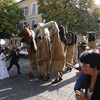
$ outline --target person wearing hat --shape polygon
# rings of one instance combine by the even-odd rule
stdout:
[[[79,44],[78,45],[79,55],[84,51],[87,50],[89,50],[89,48],[87,44],[85,42],[81,41],[77,43]]]
[[[89,47],[88,46],[85,42],[81,41],[79,42],[78,43],[78,60],[80,55],[83,51],[89,50]],[[78,61],[79,65],[80,66],[74,69],[81,71],[82,69],[80,61]],[[78,73],[77,72],[77,74],[78,74]]]
[[[84,69],[83,74],[87,74],[91,75],[91,79],[89,87],[88,86],[88,90],[85,96],[81,91],[77,90],[76,89],[75,94],[76,100],[100,100],[100,54],[96,52],[93,50],[88,50],[90,51],[86,51],[81,54],[79,60],[80,58],[80,60],[83,65],[81,66],[85,68]]]
[[[6,56],[4,55],[3,50],[4,49],[0,48],[0,80],[10,77],[9,76],[7,69],[5,59],[6,61]]]
[[[19,60],[19,50],[15,47],[13,47],[9,56],[8,59],[11,58],[9,67],[7,68],[8,72],[12,67],[14,65],[16,65],[17,66],[18,74],[21,74],[20,70],[20,66],[18,62]]]
[[[94,32],[90,32],[87,37],[88,37],[88,45],[90,49],[96,49],[96,33]]]

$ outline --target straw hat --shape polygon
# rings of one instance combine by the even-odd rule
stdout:
[[[84,42],[83,41],[79,41],[81,42],[78,42],[78,46],[84,48],[85,49],[89,49],[88,45]]]

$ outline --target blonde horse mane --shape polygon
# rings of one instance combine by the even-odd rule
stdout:
[[[56,33],[58,33],[60,31],[58,26],[56,22],[55,21],[51,21],[47,23],[45,23],[43,27],[46,28],[44,27],[48,27],[52,28],[52,30]]]
[[[49,40],[50,37],[48,28],[45,27],[44,29],[44,23],[38,23],[37,27],[36,32],[38,32],[38,37],[39,35],[42,39],[45,35],[45,38],[48,38]]]

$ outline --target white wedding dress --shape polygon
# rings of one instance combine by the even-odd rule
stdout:
[[[1,60],[6,57],[5,56],[2,52],[0,55],[0,80],[10,77],[9,76],[7,69],[5,60]]]

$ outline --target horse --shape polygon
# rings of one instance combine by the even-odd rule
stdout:
[[[17,35],[22,38],[22,42],[26,42],[29,56],[30,60],[29,73],[30,76],[33,76],[34,73],[37,68],[36,54],[37,50],[37,45],[35,40],[36,36],[34,31],[29,29],[28,27],[23,28],[25,29],[21,29],[23,30]]]
[[[45,29],[45,28],[49,28],[51,41],[52,41],[51,44],[51,51],[50,49],[51,53],[51,61],[50,66],[51,72],[52,72],[56,73],[56,77],[54,81],[51,83],[57,83],[57,82],[62,80],[61,76],[61,72],[62,72],[66,65],[66,59],[65,61],[66,55],[64,43],[63,43],[60,38],[59,31],[60,31],[58,26],[56,22],[55,21],[51,21],[47,23],[46,23],[43,25],[40,26]]]
[[[35,33],[36,31],[37,36],[37,40],[36,38],[37,44],[37,56],[38,64],[40,69],[41,77],[44,81],[48,81],[49,77],[49,73],[50,59],[50,39],[49,32],[48,28],[44,28],[40,26],[43,26],[43,23],[38,23],[37,27]]]

